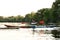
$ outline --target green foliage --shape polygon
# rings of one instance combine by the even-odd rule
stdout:
[[[53,14],[54,22],[56,23],[60,22],[60,0],[56,0],[53,4],[52,6]]]
[[[34,18],[35,13],[33,12],[29,13],[31,14],[26,14],[25,18],[25,22],[32,22],[32,21]]]
[[[60,26],[60,0],[56,0],[53,4],[52,6],[52,10],[53,22],[59,24]],[[52,33],[55,38],[60,38],[60,31],[54,30],[53,29]]]
[[[32,22],[32,20],[36,20],[36,22],[39,22],[40,20],[44,20],[45,24],[52,22],[53,23],[60,23],[60,0],[57,0],[53,3],[52,8],[44,8],[39,10],[35,13],[36,12],[32,12],[30,13],[25,15],[25,17],[19,16],[21,15],[16,16],[6,17],[5,18],[2,16],[0,16],[0,22]]]
[[[0,22],[21,22],[23,19],[23,17],[19,15],[18,16],[14,16],[6,17],[5,18],[2,16],[0,16]]]
[[[52,9],[48,8],[44,8],[39,10],[36,12],[36,14],[34,18],[37,20],[38,23],[40,20],[44,20],[46,25],[48,22],[52,22],[53,19],[52,16],[53,18],[52,13]]]

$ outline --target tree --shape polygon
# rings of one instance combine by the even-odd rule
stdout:
[[[52,17],[51,9],[49,8],[45,8],[38,10],[36,13],[35,18],[37,21],[38,23],[40,20],[44,20],[45,24],[49,23],[50,21],[51,23]]]
[[[4,17],[2,16],[0,16],[0,22],[4,21]]]
[[[43,13],[41,12],[45,11],[41,9],[37,11],[34,17],[37,21],[38,22],[43,19]]]
[[[15,16],[12,16],[6,17],[2,19],[2,16],[0,19],[4,21],[1,22],[22,22],[22,21],[24,17],[23,17],[19,15]]]
[[[57,0],[53,3],[52,8],[52,12],[53,16],[52,14],[53,18],[53,22],[55,23],[58,23],[59,25],[60,21],[60,0]],[[60,38],[60,31],[54,30],[53,29],[52,33],[55,38]]]
[[[6,18],[7,22],[14,22],[15,21],[14,16],[11,16]]]
[[[56,23],[60,22],[60,0],[56,0],[53,4],[52,6],[53,14],[54,22]]]
[[[17,22],[22,22],[22,21],[24,17],[19,15],[15,16],[16,23]]]
[[[26,22],[32,22],[32,21],[34,18],[35,12],[31,12],[30,14],[26,14],[25,19]]]

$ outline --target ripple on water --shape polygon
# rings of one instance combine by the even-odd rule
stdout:
[[[18,29],[6,29],[0,30],[0,39],[3,40],[54,40],[54,38],[50,35],[52,34],[41,34],[35,33],[33,36],[32,31],[33,33],[32,29],[27,29],[22,28]]]

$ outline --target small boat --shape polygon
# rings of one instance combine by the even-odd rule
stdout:
[[[4,25],[8,28],[31,28],[31,26],[25,25]]]
[[[9,29],[19,29],[19,26],[9,25],[4,25]]]
[[[0,25],[0,29],[18,29],[18,27],[10,27],[12,26],[8,27],[7,25]]]

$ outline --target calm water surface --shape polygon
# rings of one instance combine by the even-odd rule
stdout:
[[[33,32],[31,27],[30,29],[24,28],[26,29],[21,28],[19,29],[0,29],[0,40],[55,40],[55,38],[50,35],[52,34],[42,34],[35,32],[33,36]],[[8,24],[15,25],[20,25],[22,23],[0,23],[0,25]]]
[[[43,34],[35,33],[34,35],[32,34],[33,32],[31,28],[29,29],[25,29],[21,28],[19,29],[0,29],[0,40],[55,40],[54,37],[51,36],[51,34]]]

